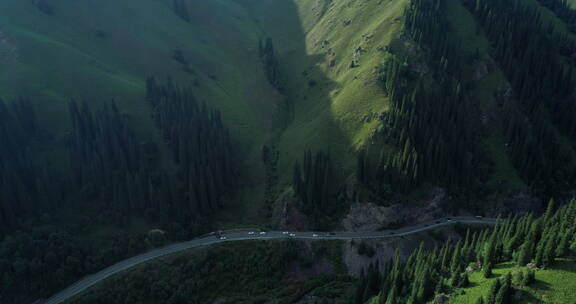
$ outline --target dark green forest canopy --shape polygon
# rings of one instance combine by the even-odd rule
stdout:
[[[425,74],[416,70],[414,59],[402,54],[392,54],[382,67],[382,85],[392,101],[392,108],[383,118],[383,139],[398,148],[395,154],[383,153],[378,161],[361,156],[359,178],[377,189],[391,186],[404,192],[424,181],[441,184],[456,190],[472,191],[477,196],[485,192],[487,183],[493,171],[493,164],[482,141],[487,131],[480,127],[479,105],[470,98],[476,84],[464,70],[480,60],[478,50],[472,54],[467,54],[449,22],[448,1],[412,1],[405,14],[405,35],[421,49],[424,57],[422,64],[431,70]],[[470,11],[477,22],[475,35],[486,35],[491,51],[485,56],[491,56],[510,80],[510,95],[496,97],[502,118],[508,156],[524,181],[539,195],[558,195],[573,188],[576,177],[574,158],[576,103],[574,99],[573,60],[571,56],[576,48],[573,40],[555,32],[551,25],[544,22],[535,8],[524,6],[522,1],[461,1]]]
[[[38,121],[31,103],[26,98],[8,105],[0,100],[0,154],[0,190],[0,230],[2,234],[0,267],[3,284],[0,290],[0,299],[11,299],[16,303],[33,300],[29,297],[47,296],[70,283],[80,275],[96,271],[118,260],[145,250],[149,246],[161,245],[142,234],[119,232],[134,218],[143,218],[169,232],[168,239],[176,240],[193,237],[210,230],[213,216],[223,205],[222,197],[234,191],[235,164],[232,158],[234,149],[219,112],[197,102],[191,92],[177,87],[169,80],[166,85],[158,85],[152,77],[148,83],[147,101],[153,109],[154,119],[171,151],[170,155],[162,155],[156,143],[138,139],[124,114],[120,113],[115,103],[106,104],[100,111],[93,112],[87,103],[69,102],[71,132],[60,140],[48,134]],[[82,219],[82,225],[112,224],[120,229],[118,233],[92,243],[86,242],[73,232],[77,227],[75,223],[56,224],[50,214],[59,215],[63,210],[89,209]],[[56,159],[42,152],[45,146],[52,145],[60,155]],[[162,158],[167,158],[176,165],[176,171],[170,171],[161,166]],[[58,263],[58,257],[64,257],[67,263]]]

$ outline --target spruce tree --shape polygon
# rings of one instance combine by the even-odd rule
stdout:
[[[533,245],[530,240],[527,240],[520,248],[520,249],[517,260],[517,265],[520,266],[525,266],[531,261],[532,255],[532,250]]]
[[[501,287],[501,283],[499,279],[496,279],[492,284],[490,287],[486,300],[486,304],[496,304],[496,296]]]
[[[482,265],[482,273],[485,279],[491,277],[492,273],[492,271],[493,265],[491,261],[488,262]]]
[[[507,273],[507,274],[503,280],[501,285],[496,295],[495,300],[495,304],[510,304],[511,298],[511,277],[510,273]]]

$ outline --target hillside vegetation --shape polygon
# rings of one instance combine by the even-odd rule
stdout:
[[[326,299],[321,303],[347,303],[345,296],[353,286],[352,278],[347,276],[340,260],[341,242],[330,241],[308,244],[291,240],[279,241],[255,241],[218,245],[210,248],[193,250],[146,265],[117,276],[110,280],[99,285],[69,302],[74,304],[121,303],[211,303],[217,301],[221,303],[292,303],[300,301],[312,303],[306,299]]]
[[[561,259],[554,265],[543,270],[536,271],[535,276],[536,280],[534,284],[520,288],[518,292],[513,295],[515,301],[522,303],[571,303],[575,297],[574,292],[576,289],[576,267],[573,259]],[[513,273],[523,270],[512,263],[504,263],[495,265],[494,270],[494,277],[486,279],[479,273],[474,273],[470,275],[470,283],[471,287],[463,289],[463,294],[452,297],[448,303],[473,303],[480,297],[484,297],[488,296],[491,284],[508,273]]]
[[[334,230],[353,202],[372,202],[380,207],[420,208],[421,198],[441,190],[440,212],[485,214],[523,210],[543,210],[549,197],[564,201],[573,196],[576,183],[576,104],[574,68],[576,61],[576,11],[564,0],[135,0],[113,1],[37,0],[1,0],[0,5],[0,280],[0,302],[25,303],[48,295],[85,274],[137,252],[218,229],[250,225],[271,228],[292,221],[296,226],[319,230]],[[516,205],[502,203],[511,197],[523,200]],[[61,256],[70,263],[55,263]],[[418,301],[428,297],[413,294]]]
[[[441,302],[450,299],[450,303],[480,303],[499,304],[526,303],[525,300],[534,301],[533,297],[554,303],[570,303],[574,285],[573,254],[576,249],[576,229],[573,225],[576,214],[576,201],[572,202],[554,212],[554,202],[550,202],[545,214],[539,218],[533,218],[531,214],[521,217],[515,216],[499,222],[493,230],[468,231],[465,238],[459,240],[455,243],[448,242],[441,248],[436,248],[430,253],[424,252],[423,247],[416,251],[404,262],[397,253],[392,261],[386,261],[384,268],[373,264],[358,281],[353,303],[427,303],[432,300]],[[554,281],[552,286],[547,285],[553,279],[567,281]],[[551,299],[551,295],[551,290],[558,290]],[[549,269],[543,271],[536,268]]]

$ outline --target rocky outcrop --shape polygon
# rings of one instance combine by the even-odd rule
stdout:
[[[350,211],[347,216],[343,219],[342,223],[345,229],[349,231],[373,231],[384,228],[393,227],[397,225],[406,224],[431,220],[442,216],[442,204],[446,195],[443,189],[438,188],[434,190],[430,199],[407,206],[403,204],[399,204],[388,207],[378,206],[372,203],[358,203],[351,206]]]
[[[485,77],[485,76],[489,74],[489,72],[487,64],[485,62],[481,62],[477,64],[474,70],[474,77],[476,81],[478,81]]]
[[[358,203],[351,206],[350,212],[342,221],[344,228],[349,231],[374,231],[388,226],[395,221],[398,211],[393,207],[384,207],[378,206],[372,203]]]
[[[16,44],[9,38],[7,34],[0,29],[0,67],[16,62],[18,58],[18,50]]]
[[[360,59],[362,51],[363,51],[361,47],[357,47],[353,53],[353,56],[352,61],[350,67],[353,68],[358,67],[360,64]]]
[[[436,296],[433,303],[436,304],[443,304],[448,302],[449,298],[450,297],[445,294],[440,294]]]
[[[282,206],[282,208],[280,216],[279,229],[283,230],[296,231],[308,231],[308,220],[307,216],[300,211],[297,207],[298,200],[297,200],[292,191],[288,191],[280,196],[277,201],[276,205]]]

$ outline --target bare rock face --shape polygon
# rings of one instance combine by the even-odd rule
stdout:
[[[350,67],[353,68],[360,66],[360,59],[362,51],[363,51],[361,47],[357,47],[353,53],[353,56],[352,61]]]
[[[520,214],[531,212],[536,212],[540,206],[540,200],[523,191],[521,191],[512,194],[504,203],[504,208],[507,209],[502,211],[507,212],[512,212]]]
[[[0,29],[0,67],[17,62],[18,58],[18,49],[15,43],[9,38],[7,34]]]
[[[399,204],[388,207],[378,206],[372,203],[358,203],[351,206],[350,211],[347,216],[343,219],[342,224],[347,231],[373,231],[391,226],[432,220],[441,216],[441,204],[445,197],[445,190],[438,188],[433,191],[432,197],[411,207],[407,207]]]
[[[297,200],[292,193],[288,193],[279,197],[279,203],[282,207],[280,218],[279,228],[283,230],[298,231],[308,231],[308,218],[297,207]]]
[[[343,220],[343,225],[346,230],[351,231],[373,231],[385,226],[390,225],[395,219],[397,212],[394,207],[384,207],[378,206],[372,203],[359,203],[352,206],[348,215]]]
[[[480,62],[475,68],[474,73],[474,77],[476,81],[480,80],[486,76],[489,72],[487,64],[483,62]]]
[[[449,298],[447,295],[444,294],[440,294],[435,297],[434,302],[436,304],[443,304],[448,302]]]

